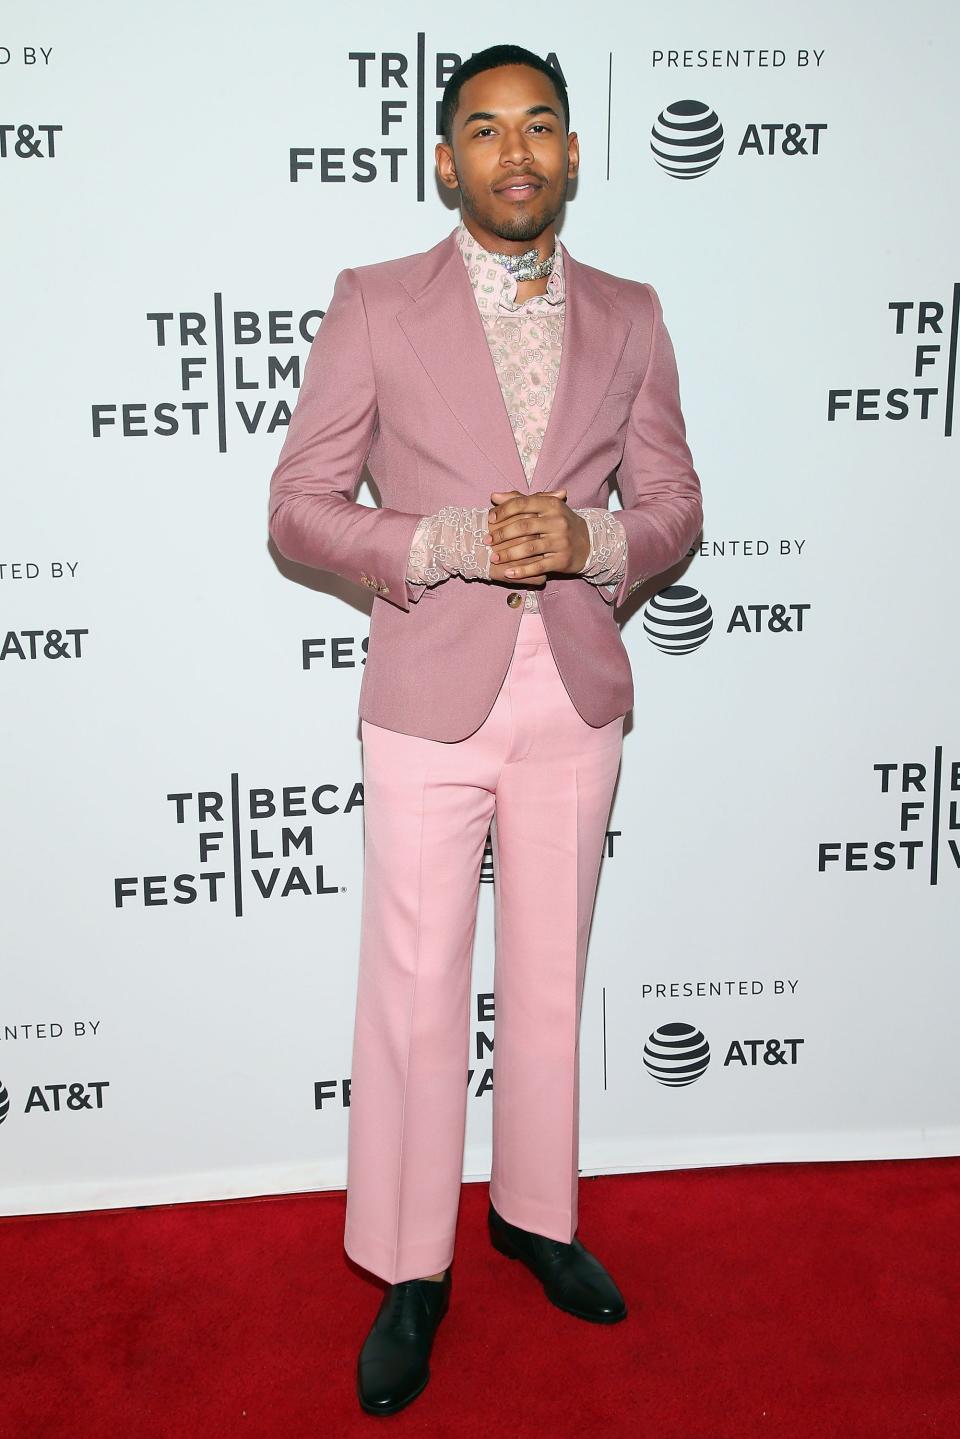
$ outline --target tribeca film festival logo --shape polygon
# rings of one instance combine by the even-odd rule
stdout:
[[[473,996],[473,1018],[472,1057],[466,1076],[468,1096],[477,1099],[493,1091],[494,1084],[494,1071],[491,1057],[494,1049],[494,1039],[490,1031],[495,1017],[493,992],[475,992]],[[349,1076],[315,1081],[313,1088],[313,1100],[315,1112],[349,1109],[351,1102],[351,1078]]]
[[[838,870],[843,873],[861,873],[872,870],[885,873],[900,869],[926,876],[930,885],[938,884],[941,857],[947,865],[952,861],[951,874],[960,870],[960,760],[944,762],[942,745],[935,746],[932,766],[917,761],[876,763],[872,766],[881,795],[889,796],[899,835],[895,838],[822,841],[818,847],[818,871]]]
[[[301,639],[301,667],[303,671],[334,669],[354,669],[365,666],[369,642],[369,633],[358,640],[356,636],[312,636]]]
[[[443,88],[463,58],[455,52],[428,52],[425,32],[417,32],[414,52],[349,51],[346,58],[351,78],[356,89],[370,95],[373,117],[367,143],[324,143],[307,146],[291,146],[288,153],[288,179],[295,185],[308,175],[323,184],[372,183],[382,180],[391,185],[412,182],[418,203],[425,201],[427,174],[433,172],[433,149],[440,136],[440,113]],[[544,57],[566,81],[555,53],[549,52]]]
[[[488,831],[481,859],[480,876],[480,884],[495,884],[495,871],[493,855],[492,833]],[[615,841],[622,836],[622,831],[618,829],[608,829],[605,833],[604,842],[601,859],[613,859],[615,855]]]
[[[676,1020],[662,1025],[648,1036],[643,1052],[643,1063],[648,1074],[665,1087],[676,1088],[685,1087],[698,1080],[707,1072],[711,1059],[710,1045],[698,1026]],[[722,1063],[724,1069],[734,1065],[746,1068],[773,1070],[783,1066],[795,1066],[798,1061],[799,1048],[805,1041],[801,1038],[749,1038],[730,1040]]]
[[[29,1090],[22,1111],[26,1116],[36,1113],[53,1114],[90,1112],[104,1109],[103,1093],[111,1084],[107,1081],[88,1081],[84,1082],[66,1082],[32,1085]],[[6,1120],[11,1111],[11,1101],[9,1093],[4,1085],[0,1083],[0,1125]]]
[[[700,591],[689,585],[675,584],[658,591],[644,607],[644,629],[650,642],[662,653],[676,655],[693,653],[704,644],[713,630],[714,616],[710,603]],[[734,606],[726,625],[726,633],[786,635],[798,635],[804,632],[804,617],[811,608],[810,603],[782,602],[738,604]]]
[[[952,437],[958,339],[960,324],[960,282],[955,282],[950,303],[949,337],[945,336],[944,326],[947,304],[938,300],[895,300],[887,303],[887,309],[893,312],[894,334],[906,339],[913,372],[906,384],[902,373],[897,377],[902,382],[886,389],[882,386],[832,389],[828,391],[827,422],[847,420],[858,422],[901,421],[911,416],[923,421],[939,417],[942,408],[944,437]]]
[[[184,434],[191,438],[204,438],[215,429],[220,454],[227,451],[228,419],[237,419],[246,435],[271,434],[288,425],[293,411],[288,399],[274,397],[278,386],[289,383],[297,395],[306,361],[293,347],[302,341],[310,344],[326,311],[312,308],[297,315],[291,310],[271,310],[262,315],[255,310],[235,310],[225,315],[221,292],[214,292],[211,315],[198,311],[148,312],[146,316],[157,350],[171,352],[171,364],[176,366],[178,392],[174,398],[97,401],[91,405],[92,436],[95,440],[118,434],[122,439],[138,439],[152,434],[166,440]]]
[[[240,790],[239,775],[232,772],[229,792],[216,790],[168,793],[169,816],[175,824],[193,832],[196,843],[196,865],[175,875],[163,873],[118,876],[113,879],[115,909],[232,902],[235,916],[242,917],[245,889],[261,900],[343,894],[347,887],[331,881],[324,864],[316,861],[317,828],[334,817],[348,815],[364,803],[362,781],[343,787],[334,783]]]
[[[681,179],[699,178],[709,172],[718,162],[724,149],[725,140],[723,126],[716,112],[709,104],[697,99],[687,99],[674,102],[661,111],[652,128],[651,148],[655,161],[669,177]],[[745,155],[790,158],[818,156],[820,152],[821,135],[827,131],[827,123],[765,121],[747,123],[738,142],[736,153],[739,158]]]

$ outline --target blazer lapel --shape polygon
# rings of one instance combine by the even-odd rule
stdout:
[[[453,233],[424,255],[424,263],[402,282],[413,296],[413,302],[399,310],[396,317],[413,349],[455,417],[504,478],[506,488],[526,489],[526,479],[471,284]]]
[[[560,369],[547,427],[533,475],[533,486],[538,492],[558,488],[564,467],[585,434],[609,388],[624,349],[631,324],[607,296],[589,268],[579,264],[564,247],[565,314]]]

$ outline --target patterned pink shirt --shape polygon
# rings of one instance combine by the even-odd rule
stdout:
[[[469,275],[523,467],[530,489],[548,421],[559,374],[565,314],[562,243],[556,239],[556,258],[544,293],[516,304],[517,279],[502,264],[492,258],[460,220],[455,237]],[[412,584],[434,585],[453,576],[488,579],[491,548],[483,543],[490,506],[471,508],[445,506],[434,515],[425,516],[416,530],[411,547],[406,577]],[[590,534],[590,550],[581,576],[592,583],[616,587],[624,571],[627,545],[625,529],[614,513],[604,508],[584,508],[573,511],[586,520]],[[535,588],[523,588],[525,610],[539,610]]]

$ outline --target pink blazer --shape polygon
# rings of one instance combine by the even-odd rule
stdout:
[[[404,580],[408,554],[418,520],[445,505],[489,506],[491,491],[529,491],[474,295],[453,232],[425,252],[342,271],[306,361],[300,393],[270,483],[268,529],[281,555],[364,585],[374,596],[358,714],[380,727],[451,742],[473,733],[490,711],[511,659],[523,609],[509,583],[455,578],[418,592]],[[570,507],[606,506],[612,476],[618,479],[628,543],[627,570],[615,593],[572,575],[550,577],[537,592],[544,624],[561,677],[584,721],[597,727],[628,711],[634,699],[632,671],[613,610],[646,579],[663,572],[684,556],[702,526],[701,490],[684,434],[675,355],[653,286],[617,277],[578,261],[565,251],[565,326],[557,389],[532,484],[538,492],[565,486]],[[365,463],[383,500],[379,508],[355,503],[356,492]]]

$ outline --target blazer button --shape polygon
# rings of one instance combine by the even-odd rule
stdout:
[[[508,605],[514,608],[523,603],[523,597],[517,592],[510,592],[507,596],[507,601]]]

